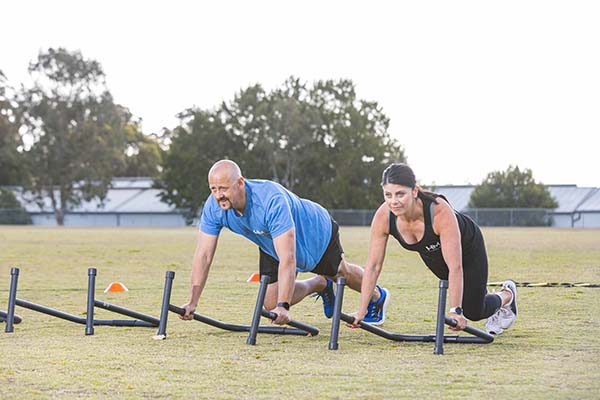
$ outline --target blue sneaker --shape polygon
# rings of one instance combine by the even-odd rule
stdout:
[[[326,287],[321,291],[317,293],[317,297],[321,297],[323,304],[324,313],[327,318],[332,318],[334,312],[334,308],[335,296],[333,288],[333,282],[326,278]]]
[[[382,325],[385,321],[385,312],[390,299],[390,295],[387,289],[380,287],[379,285],[375,286],[378,288],[380,293],[380,297],[378,300],[370,302],[367,309],[367,313],[363,321],[364,322],[373,325]]]

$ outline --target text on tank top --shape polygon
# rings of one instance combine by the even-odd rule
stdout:
[[[435,234],[433,226],[434,210],[432,205],[434,202],[431,198],[419,191],[418,196],[423,203],[424,231],[423,237],[415,243],[410,244],[405,241],[399,232],[397,227],[396,216],[390,211],[388,216],[389,222],[389,232],[405,249],[418,252],[420,256],[429,269],[440,279],[448,279],[448,267],[443,257],[440,237]],[[454,212],[457,219],[461,236],[461,245],[463,252],[463,257],[469,252],[471,243],[477,230],[475,223],[467,216],[455,210]],[[435,198],[441,197],[449,203],[443,195],[432,193],[431,195]]]

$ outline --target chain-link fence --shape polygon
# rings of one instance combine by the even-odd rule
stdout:
[[[553,214],[552,210],[546,209],[512,208],[480,208],[464,210],[463,213],[469,216],[480,226],[553,226]]]
[[[469,216],[480,226],[553,226],[553,211],[548,209],[503,208],[494,208],[484,209],[480,208],[464,210],[463,213]],[[334,220],[341,226],[369,226],[376,210],[342,209],[334,209],[329,211]]]
[[[469,216],[480,226],[573,226],[571,215],[561,216],[555,215],[552,210],[544,209],[500,208],[481,209],[483,208],[463,210],[463,213]],[[146,215],[142,213],[133,216],[127,215],[117,215],[113,213],[74,213],[66,216],[71,219],[69,224],[92,226],[140,226],[145,225],[180,226],[184,224],[181,215],[165,213],[160,215]],[[333,209],[328,211],[333,219],[341,226],[369,226],[376,210],[352,209]],[[32,218],[24,209],[0,209],[0,224],[32,224]],[[35,224],[47,225],[53,223],[55,217],[51,214],[46,215],[48,222],[44,223],[40,219],[40,215],[36,216]],[[568,222],[561,222],[562,217],[568,218]],[[127,220],[134,217],[138,219],[134,222]],[[113,218],[108,221],[109,217]]]
[[[335,209],[331,210],[328,210],[333,219],[341,226],[369,226],[374,216],[375,210],[349,209]]]
[[[32,220],[29,214],[24,209],[20,208],[0,208],[0,224],[9,225],[25,225],[32,224]]]

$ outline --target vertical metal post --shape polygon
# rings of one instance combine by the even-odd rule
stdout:
[[[260,285],[251,326],[250,327],[250,332],[246,342],[249,345],[255,345],[261,316],[261,312],[266,294],[267,287],[269,283],[269,276],[263,274],[260,278]]]
[[[446,297],[448,286],[448,280],[440,280],[439,285],[438,308],[437,312],[436,331],[434,354],[439,355],[443,355],[444,332],[445,316],[446,301]]]
[[[334,311],[332,319],[332,324],[329,345],[329,350],[338,350],[338,340],[340,324],[342,309],[344,288],[346,283],[346,278],[340,276],[337,280],[337,292],[335,298],[334,307]]]
[[[6,322],[5,333],[12,333],[14,330],[14,318],[16,303],[16,296],[18,280],[19,272],[19,268],[13,267],[11,270],[11,280],[8,300],[8,304]]]
[[[85,335],[94,335],[94,314],[95,292],[95,282],[97,271],[95,268],[88,268],[88,292],[87,301],[86,324]]]
[[[159,325],[159,328],[157,333],[157,337],[166,338],[166,332],[169,310],[172,288],[173,280],[175,275],[175,271],[166,271],[165,281],[163,295]]]

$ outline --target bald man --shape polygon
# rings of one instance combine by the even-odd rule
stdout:
[[[260,255],[259,270],[261,275],[267,275],[271,278],[263,305],[277,314],[276,324],[285,324],[291,320],[289,308],[314,292],[322,298],[326,317],[331,318],[333,313],[334,295],[332,280],[344,275],[350,288],[360,291],[364,269],[345,261],[339,239],[338,226],[323,207],[311,201],[300,198],[277,183],[265,180],[245,179],[236,163],[229,160],[220,160],[212,166],[207,177],[211,193],[204,205],[200,222],[197,246],[193,260],[190,301],[184,306],[185,314],[179,318],[191,320],[206,282],[217,244],[219,234],[224,227],[249,239],[258,246]],[[377,285],[372,293],[370,307],[364,322],[380,325],[385,319],[385,309],[389,300],[389,292]],[[311,272],[318,275],[306,280],[296,281],[296,272]]]

